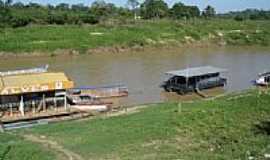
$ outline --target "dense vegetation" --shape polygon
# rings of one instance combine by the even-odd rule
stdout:
[[[19,53],[23,52],[28,53],[34,52],[43,53],[48,53],[53,54],[61,50],[73,50],[81,52],[79,53],[91,52],[92,49],[107,47],[116,48],[120,47],[120,49],[127,48],[135,48],[149,46],[160,46],[173,45],[178,46],[182,44],[192,44],[197,43],[200,45],[210,44],[225,45],[269,45],[270,39],[270,22],[266,21],[250,21],[240,22],[232,20],[222,20],[216,19],[214,20],[191,20],[185,21],[181,20],[177,21],[173,20],[145,21],[138,21],[131,23],[122,23],[117,25],[108,23],[106,24],[100,24],[93,26],[85,26],[69,25],[61,26],[57,25],[47,26],[33,26],[11,29],[13,28],[6,28],[5,31],[0,32],[0,51],[15,53]]]
[[[135,19],[141,17],[145,19],[160,18],[170,17],[175,18],[184,18],[200,17],[200,10],[195,6],[186,6],[182,3],[177,3],[170,9],[164,1],[160,0],[147,0],[141,4],[135,0],[128,0],[127,4],[130,8],[118,7],[111,3],[107,3],[104,1],[96,1],[89,7],[82,4],[70,5],[65,3],[61,3],[55,6],[51,5],[44,6],[37,3],[32,3],[24,4],[20,2],[12,3],[12,1],[8,0],[4,2],[0,0],[0,23],[2,27],[6,26],[10,26],[15,27],[25,26],[29,24],[56,24],[60,25],[65,24],[94,24],[102,22],[109,19],[114,19],[118,21],[124,21],[129,19],[133,19],[133,15],[135,14]],[[209,6],[211,8],[207,8],[205,12],[208,13],[208,9],[214,9]],[[212,16],[210,15],[204,14],[207,16]]]
[[[153,105],[131,114],[125,114],[117,117],[105,118],[98,118],[89,120],[59,123],[22,130],[16,133],[19,135],[26,135],[33,134],[39,137],[42,135],[50,140],[56,141],[67,149],[80,155],[85,159],[149,159],[147,160],[156,159],[234,159],[264,159],[266,155],[270,153],[270,119],[269,115],[270,111],[270,97],[269,93],[258,93],[257,90],[242,94],[229,96],[209,101],[200,101],[192,103],[184,103],[180,104],[172,103]],[[10,152],[19,155],[23,153],[17,153],[17,150],[20,146],[11,143],[13,137],[7,137],[0,136],[0,141],[10,145],[15,148]],[[24,144],[22,148],[26,148],[32,147],[28,144]]]
[[[220,15],[216,15],[216,11],[212,6],[208,6],[201,12],[197,6],[189,6],[179,2],[176,3],[170,8],[166,2],[162,0],[145,0],[142,4],[137,0],[127,0],[127,7],[118,7],[114,4],[100,0],[94,1],[90,7],[83,4],[78,4],[70,5],[66,3],[60,3],[55,6],[51,5],[43,5],[31,2],[27,4],[16,2],[14,4],[12,0],[0,0],[0,27],[18,27],[25,26],[29,24],[38,24],[42,25],[47,24],[56,24],[60,25],[67,24],[75,24],[79,25],[84,24],[95,24],[103,22],[110,19],[121,22],[135,18],[136,19],[159,19],[163,18],[176,19],[207,18],[216,17],[234,18],[237,20],[253,19],[252,20],[270,19],[270,11],[252,10],[251,9],[241,12],[232,12]]]
[[[241,11],[231,12],[224,14],[220,14],[219,17],[224,18],[233,18],[238,21],[251,20],[270,20],[270,11],[267,11],[255,9],[246,9],[248,10]]]

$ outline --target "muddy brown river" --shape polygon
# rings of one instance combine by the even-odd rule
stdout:
[[[258,73],[265,71],[270,71],[270,49],[257,47],[229,47],[221,48],[215,47],[213,48],[192,48],[180,49],[176,48],[170,49],[158,49],[127,53],[86,55],[74,56],[45,57],[3,58],[0,59],[0,71],[24,68],[34,67],[46,64],[50,65],[49,71],[64,71],[71,79],[75,81],[76,86],[100,86],[114,84],[124,84],[128,86],[130,94],[128,98],[124,98],[120,100],[120,104],[128,105],[141,104],[146,103],[159,102],[172,99],[173,100],[177,99],[178,95],[164,93],[159,86],[162,81],[166,78],[164,72],[171,70],[182,69],[187,67],[191,67],[207,65],[211,65],[228,69],[228,73],[224,74],[228,79],[228,85],[225,92],[238,91],[252,87],[251,81],[256,77]]]

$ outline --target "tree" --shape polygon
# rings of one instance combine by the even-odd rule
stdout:
[[[79,4],[75,4],[71,6],[71,9],[74,11],[87,11],[88,9],[88,7],[87,6],[83,6],[85,5],[81,3]]]
[[[187,6],[180,2],[179,3],[175,3],[171,9],[170,10],[170,14],[173,18],[178,19],[187,19],[197,17],[201,16],[200,15],[200,11],[198,7],[196,6]]]
[[[188,6],[191,17],[199,17],[200,15],[200,9],[196,6]]]
[[[4,2],[5,6],[10,7],[12,5],[13,1],[14,0],[7,0]]]
[[[61,3],[57,5],[56,8],[56,9],[63,10],[68,10],[69,8],[69,4],[63,3]]]
[[[189,18],[190,16],[186,9],[186,7],[183,3],[179,2],[180,3],[175,3],[171,9],[170,12],[172,17],[176,19]]]
[[[1,0],[0,1],[0,8],[4,7],[4,2]]]
[[[32,8],[41,8],[41,5],[37,3],[34,3],[30,2],[27,6],[27,7]]]
[[[238,15],[234,17],[234,20],[238,21],[242,21],[246,18],[242,17],[244,16]]]
[[[216,15],[216,11],[215,10],[212,6],[208,5],[204,10],[202,14],[203,16],[207,18],[212,17],[214,17]]]
[[[46,7],[48,10],[54,10],[55,8],[53,5],[49,4],[47,4]]]
[[[14,15],[10,21],[11,26],[16,28],[17,27],[23,27],[29,24],[31,21],[29,17],[21,15],[16,15],[15,17]]]
[[[106,2],[103,0],[97,0],[92,3],[91,8],[105,8],[106,6]]]
[[[49,12],[48,18],[47,22],[50,24],[53,24],[62,25],[66,23],[67,23],[68,19],[68,17],[66,13],[55,13]]]
[[[180,3],[175,3],[171,9],[170,8],[170,13],[172,17],[176,19],[180,19],[189,17],[189,16],[186,12],[185,5],[183,3],[179,2]]]
[[[8,0],[4,2],[2,0],[0,3],[0,27],[5,27],[9,25],[12,18],[12,13],[11,15],[10,7],[12,3],[12,0]]]
[[[98,23],[98,19],[94,16],[89,14],[84,14],[86,15],[81,15],[80,18],[81,19],[83,23],[94,24]]]
[[[23,8],[24,6],[25,5],[21,2],[17,2],[13,4],[13,7],[18,8]]]
[[[114,4],[110,3],[106,3],[106,2],[102,0],[98,0],[98,1],[93,2],[90,8],[90,9],[89,13],[96,17],[99,20],[114,16],[117,12],[117,8]]]
[[[168,5],[162,0],[146,0],[141,6],[141,10],[142,14],[145,19],[158,18],[162,18],[166,16],[167,16],[168,12]]]
[[[136,11],[137,13],[136,8],[139,6],[140,2],[139,4],[138,0],[128,0],[127,3],[128,7],[129,5],[134,14],[134,18],[136,21],[137,17]]]
[[[128,17],[132,17],[133,15],[131,11],[127,8],[123,7],[119,7],[118,10],[117,8],[119,16]]]

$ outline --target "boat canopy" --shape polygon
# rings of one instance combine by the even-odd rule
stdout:
[[[74,87],[74,83],[63,73],[61,72],[57,73],[53,72],[46,72],[46,73],[14,74],[0,75],[0,96],[9,95],[14,95],[27,93],[40,92],[44,92],[58,90],[62,90],[69,89]]]
[[[270,72],[262,72],[264,73],[261,73],[257,76],[270,76]]]
[[[225,69],[215,67],[211,66],[201,66],[203,67],[199,67],[189,68],[181,70],[177,70],[166,72],[167,75],[178,76],[187,78],[196,77],[207,75],[219,73],[223,73],[228,71]]]
[[[49,64],[48,66],[48,64],[46,65],[41,67],[26,69],[15,70],[13,71],[0,72],[0,76],[5,76],[14,75],[23,74],[38,73],[44,73],[48,71]]]

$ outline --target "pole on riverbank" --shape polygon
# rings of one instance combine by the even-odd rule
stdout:
[[[3,133],[5,131],[1,120],[0,122],[0,133]]]
[[[182,113],[182,103],[180,101],[178,104],[178,113]]]

